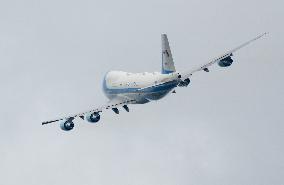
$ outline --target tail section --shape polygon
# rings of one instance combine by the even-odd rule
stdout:
[[[162,46],[162,74],[168,74],[176,71],[175,68],[172,55],[169,44],[168,39],[166,34],[162,34],[161,36]]]

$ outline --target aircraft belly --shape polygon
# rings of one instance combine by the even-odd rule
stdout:
[[[149,93],[145,93],[144,97],[149,100],[158,100],[166,96],[170,91],[171,90],[168,90],[164,91]]]

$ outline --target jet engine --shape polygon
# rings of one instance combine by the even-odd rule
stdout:
[[[100,119],[100,114],[97,112],[93,112],[95,113],[89,113],[85,115],[85,119],[89,122],[91,123],[95,123],[99,121]]]
[[[187,77],[186,79],[182,81],[177,85],[180,87],[187,87],[189,85],[190,81],[189,77],[188,79]]]
[[[65,131],[69,131],[73,129],[74,127],[74,123],[70,120],[71,121],[65,120],[63,120],[60,124],[60,128]]]
[[[226,67],[230,66],[233,62],[232,58],[229,56],[228,57],[223,59],[218,62],[218,65],[221,67]]]

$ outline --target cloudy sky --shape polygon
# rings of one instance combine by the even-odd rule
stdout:
[[[266,1],[252,0],[219,0],[215,1],[203,0],[146,0],[142,1],[126,0],[115,1],[67,0],[0,0],[0,87],[0,184],[11,185],[25,184],[30,185],[78,185],[115,185],[186,185],[190,184],[211,185],[229,184],[234,185],[282,185],[284,181],[284,126],[283,122],[284,104],[283,70],[284,66],[284,40],[283,11],[284,3],[279,0]],[[230,68],[224,69],[212,66],[210,74],[201,72],[191,77],[192,84],[187,88],[177,90],[177,94],[171,95],[160,101],[145,105],[130,106],[130,113],[123,112],[119,115],[105,111],[99,124],[94,125],[79,121],[72,132],[62,132],[57,124],[42,126],[40,122],[51,119],[87,110],[107,101],[101,89],[103,74],[112,69],[134,72],[159,71],[161,66],[160,33],[167,33],[169,38],[177,70],[189,69],[197,66],[251,38],[268,30],[270,34],[236,53],[234,57],[235,62]]]

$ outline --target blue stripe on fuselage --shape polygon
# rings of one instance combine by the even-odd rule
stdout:
[[[175,71],[166,70],[164,69],[164,65],[162,65],[162,69],[161,73],[164,74],[169,74],[174,72]]]
[[[168,91],[174,88],[178,85],[178,81],[176,80],[172,80],[174,81],[171,81],[158,85],[147,88],[141,90],[140,92],[153,93],[163,91]]]
[[[104,80],[103,85],[103,89],[106,94],[115,94],[132,93],[152,93],[161,92],[161,91],[165,92],[169,91],[177,86],[179,82],[176,80],[171,81],[155,86],[154,86],[147,88],[139,90],[141,89],[139,88],[127,88],[115,89],[111,89],[107,87],[105,79]]]

